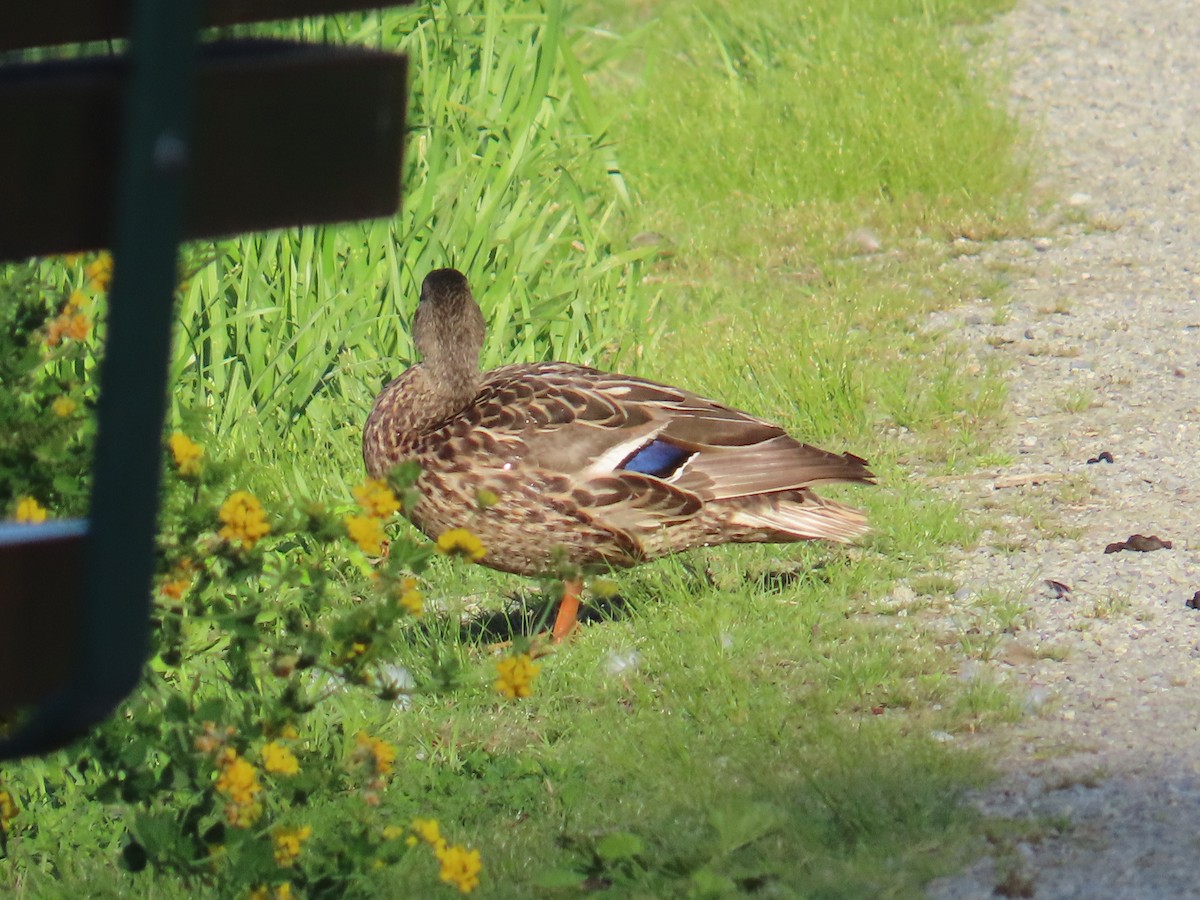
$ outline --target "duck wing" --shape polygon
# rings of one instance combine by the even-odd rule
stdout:
[[[577,484],[607,485],[606,501],[631,503],[637,497],[651,506],[666,505],[682,511],[694,503],[797,490],[832,481],[870,482],[873,478],[864,460],[850,453],[836,454],[796,441],[774,424],[684,390],[641,379],[563,363],[505,366],[488,374],[469,416],[478,429],[522,456],[521,464],[565,475]]]

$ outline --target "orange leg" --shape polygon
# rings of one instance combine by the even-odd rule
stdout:
[[[563,588],[563,595],[552,631],[552,643],[560,643],[575,630],[580,602],[580,595],[583,587],[581,579],[564,581]]]

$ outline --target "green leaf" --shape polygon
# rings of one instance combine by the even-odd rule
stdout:
[[[718,897],[736,893],[737,887],[733,880],[726,876],[715,872],[706,867],[692,872],[690,889],[688,893],[689,897],[701,898],[706,897]]]
[[[226,712],[226,703],[224,699],[219,697],[214,697],[202,701],[197,707],[194,716],[195,722],[212,722],[219,723],[224,719]]]
[[[138,812],[134,819],[134,831],[147,856],[152,860],[168,858],[172,856],[180,839],[178,824],[173,815],[164,813],[156,814]]]
[[[577,871],[566,869],[548,869],[536,874],[534,881],[537,886],[548,889],[568,889],[580,887],[586,880],[587,876]]]
[[[721,854],[728,854],[776,830],[782,823],[785,817],[781,810],[771,804],[763,802],[751,803],[742,802],[711,810],[709,817],[710,822],[717,834]]]
[[[612,862],[632,859],[643,853],[645,849],[645,843],[638,835],[627,832],[615,832],[606,836],[597,844],[596,851],[597,855],[605,861]]]

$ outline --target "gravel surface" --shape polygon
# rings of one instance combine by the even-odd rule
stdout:
[[[1040,173],[1064,202],[1037,240],[1002,242],[965,250],[964,260],[1009,279],[1013,302],[1005,319],[985,300],[941,315],[934,324],[966,338],[979,356],[1011,364],[1010,426],[997,449],[1015,460],[991,473],[938,485],[969,508],[990,510],[995,524],[976,550],[956,561],[955,616],[979,623],[981,602],[998,596],[1022,601],[1029,609],[994,636],[994,650],[983,663],[964,663],[962,676],[1000,679],[1023,690],[1028,713],[1020,723],[971,738],[996,751],[1003,777],[971,801],[988,814],[1012,819],[1011,836],[997,840],[990,855],[959,875],[930,884],[928,895],[939,900],[1001,896],[1052,898],[1200,898],[1200,611],[1186,605],[1200,589],[1200,8],[1193,0],[1023,0],[1005,22],[1006,44],[1015,66],[1013,107],[1037,135]],[[1135,534],[1152,535],[1172,545],[1148,552],[1104,549]]]

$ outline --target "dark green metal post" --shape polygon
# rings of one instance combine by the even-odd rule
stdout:
[[[182,231],[184,190],[189,163],[196,57],[197,3],[193,0],[140,0],[134,4],[114,230],[114,267],[105,351],[101,369],[97,435],[86,567],[85,609],[81,621],[80,651],[69,686],[42,710],[26,730],[0,749],[0,757],[47,751],[66,743],[111,712],[139,680],[148,650],[148,619],[162,456],[161,435],[164,416],[178,245]]]

